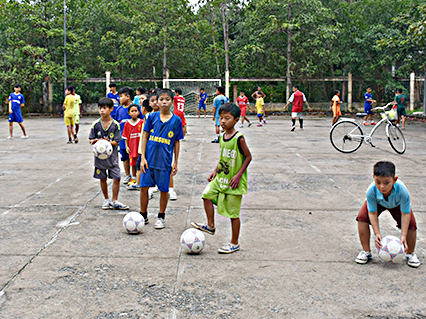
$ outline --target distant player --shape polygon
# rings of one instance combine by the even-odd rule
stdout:
[[[64,116],[64,121],[67,128],[68,137],[69,139],[68,144],[72,144],[74,140],[76,133],[75,135],[74,122],[74,115],[75,99],[72,93],[73,93],[73,88],[74,87],[70,86],[65,90],[66,96],[66,97],[63,104]]]
[[[241,128],[245,126],[243,124],[244,122],[245,119],[248,123],[248,127],[250,127],[252,124],[248,118],[246,116],[247,106],[248,108],[249,102],[247,96],[245,96],[245,92],[241,90],[240,92],[240,96],[237,99],[237,103],[240,109],[241,113],[241,122],[240,126]]]
[[[332,125],[334,125],[342,115],[340,108],[340,104],[342,103],[340,99],[340,92],[339,90],[335,90],[334,93],[334,95],[331,101],[331,106],[333,113]]]
[[[229,101],[229,99],[224,95],[225,93],[225,88],[219,85],[216,89],[216,94],[218,95],[214,98],[213,105],[213,121],[215,122],[215,126],[216,138],[210,142],[214,143],[219,143],[220,127],[219,114],[219,110],[221,106]]]
[[[118,159],[118,143],[122,138],[119,123],[112,119],[110,115],[114,107],[114,102],[108,98],[103,98],[98,102],[99,111],[101,118],[93,122],[89,136],[90,144],[93,145],[99,140],[104,139],[110,141],[113,148],[113,152],[109,158],[102,160],[96,157],[95,156],[94,163],[95,167],[94,178],[99,179],[100,180],[100,184],[105,200],[102,206],[103,210],[112,209],[125,210],[129,209],[129,206],[123,204],[118,201],[118,196],[120,185],[120,180],[121,176]],[[107,178],[113,179],[112,192],[112,200],[109,199],[108,191]]]
[[[24,96],[20,93],[21,89],[21,84],[14,84],[14,93],[10,93],[8,101],[9,107],[9,129],[10,135],[6,139],[13,139],[13,122],[17,122],[21,128],[23,135],[21,138],[25,139],[28,138],[25,128],[23,124],[23,119],[21,109],[25,104],[25,100]]]
[[[258,95],[262,95],[260,96],[264,99],[266,98],[266,94],[263,92],[262,91],[260,86],[258,86],[256,91],[252,93],[251,97],[255,100],[256,100]]]
[[[294,131],[296,127],[295,125],[296,123],[296,118],[299,118],[299,121],[300,129],[303,130],[303,104],[306,103],[309,113],[311,110],[309,104],[303,92],[300,91],[298,85],[294,85],[293,88],[293,93],[290,97],[286,105],[284,106],[284,110],[292,103],[293,103],[292,108],[292,126],[291,131]]]
[[[176,88],[178,89],[175,89],[175,95],[173,99],[173,114],[177,115],[181,119],[182,123],[184,137],[186,135],[187,129],[187,124],[185,116],[185,99],[182,95],[182,91],[180,88]]]
[[[396,123],[399,125],[400,123],[401,118],[402,120],[402,125],[401,129],[405,130],[406,113],[405,104],[407,100],[406,96],[404,95],[403,94],[403,89],[399,88],[394,99],[394,104],[398,105],[397,106],[397,119]]]
[[[135,104],[131,104],[128,108],[128,113],[132,118],[128,120],[125,123],[122,135],[122,137],[125,141],[126,151],[129,157],[129,165],[131,169],[132,179],[128,182],[127,186],[134,184],[136,185],[137,179],[137,164],[139,144],[141,135],[143,120],[139,117],[140,113],[139,109],[139,105]]]
[[[200,92],[200,96],[198,112],[198,118],[200,118],[200,112],[203,107],[204,113],[204,118],[206,118],[206,105],[208,98],[208,96],[203,87],[202,89],[201,87]]]
[[[417,231],[416,221],[412,211],[411,205],[410,194],[404,183],[399,180],[395,173],[395,164],[385,161],[375,163],[373,177],[375,181],[371,183],[366,192],[366,201],[362,207],[356,219],[358,223],[358,231],[363,251],[360,252],[355,261],[360,264],[366,264],[372,257],[370,246],[370,224],[375,235],[375,245],[378,250],[382,247],[381,242],[382,237],[380,232],[379,221],[379,216],[383,211],[388,210],[392,217],[396,222],[398,227],[401,231],[401,235],[400,239],[404,246],[406,254],[407,264],[412,267],[416,268],[420,266],[420,262],[415,253],[416,237]]]
[[[147,97],[146,93],[147,91],[146,89],[142,87],[138,87],[136,90],[136,94],[133,100],[133,103],[139,105],[141,107],[143,102]]]
[[[119,95],[117,92],[117,87],[116,83],[113,82],[109,84],[109,87],[110,91],[107,95],[107,97],[113,100],[114,104],[114,108],[111,114],[111,117],[115,118],[115,113],[120,104],[119,99]]]
[[[232,103],[226,103],[220,109],[220,122],[224,132],[220,137],[220,141],[219,162],[213,172],[208,178],[209,184],[204,190],[202,196],[207,220],[207,224],[191,222],[191,226],[212,235],[215,235],[214,205],[217,205],[217,212],[223,216],[230,218],[231,222],[232,237],[229,243],[218,249],[218,253],[232,253],[240,249],[239,239],[240,227],[240,212],[242,199],[242,195],[247,193],[247,169],[252,157],[243,135],[239,132],[235,130],[234,126],[239,122],[240,110],[238,106]]]
[[[369,125],[367,122],[368,115],[370,117],[371,125],[375,125],[377,124],[373,119],[373,117],[372,104],[377,102],[377,101],[373,99],[372,90],[373,89],[369,86],[367,89],[366,93],[364,95],[365,104],[364,105],[364,111],[367,115],[365,116],[363,124],[365,125]]]
[[[257,126],[260,127],[264,125],[262,124],[266,124],[266,120],[264,119],[265,111],[264,104],[264,100],[261,94],[257,94],[256,102],[255,107],[256,105],[257,114],[258,120],[259,118],[259,122]]]
[[[169,197],[169,191],[170,175],[176,175],[177,170],[180,146],[180,140],[183,139],[183,133],[182,124],[180,118],[171,112],[170,109],[173,103],[173,92],[167,89],[162,89],[157,94],[157,99],[160,111],[151,114],[147,119],[143,129],[142,145],[141,150],[141,169],[142,173],[140,186],[141,190],[140,203],[141,201],[141,213],[147,224],[148,220],[148,215],[147,211],[149,198],[148,189],[157,185],[161,193],[159,211],[154,228],[161,229],[165,227],[165,213]]]
[[[72,93],[75,99],[74,112],[74,113],[75,133],[74,138],[75,143],[78,143],[79,121],[80,123],[81,107],[82,103],[80,95],[76,94],[76,88],[73,84],[72,89],[73,89],[73,93]]]

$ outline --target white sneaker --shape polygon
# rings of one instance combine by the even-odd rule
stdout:
[[[294,131],[296,128],[296,126],[292,126],[291,131]]]
[[[177,195],[175,191],[173,190],[169,190],[169,199],[172,200],[177,200]]]
[[[151,189],[153,193],[158,192],[159,192],[158,186],[153,186],[155,187],[150,187],[150,191]]]
[[[356,259],[355,258],[356,263],[361,264],[365,264],[370,260],[372,259],[372,255],[371,252],[361,251],[358,255]]]
[[[148,198],[149,200],[153,198],[154,196],[152,189],[152,187],[148,189]]]
[[[240,245],[238,244],[236,245],[229,243],[218,249],[218,253],[227,254],[229,254],[239,250],[240,249]]]
[[[117,210],[129,210],[129,206],[127,205],[122,204],[122,203],[117,200],[116,200],[112,202],[111,201],[110,208],[110,209]]]
[[[242,128],[245,126],[242,124],[240,124],[239,127]]]
[[[123,184],[128,184],[129,182],[132,178],[132,177],[133,176],[129,175],[125,177],[123,181]]]
[[[161,229],[165,228],[165,219],[161,218],[157,218],[157,219],[154,226],[155,229]]]
[[[10,140],[14,138],[12,136],[8,136],[8,137],[6,138]]]
[[[407,264],[412,267],[415,268],[419,267],[421,263],[420,262],[418,258],[415,253],[411,254],[406,254]]]
[[[102,209],[105,210],[109,210],[111,205],[111,203],[110,199],[105,199],[104,204],[103,202]]]
[[[28,135],[25,135],[21,136],[21,139],[27,139],[28,137]]]

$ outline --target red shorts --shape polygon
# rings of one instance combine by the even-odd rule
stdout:
[[[380,205],[377,205],[377,212],[379,216],[383,211],[388,210],[393,218],[397,223],[397,226],[400,230],[401,226],[401,214],[400,206],[399,206],[392,208],[386,208]],[[371,224],[369,218],[367,204],[367,202],[365,202],[358,214],[357,218],[355,219],[358,221],[365,222],[369,224]],[[409,227],[408,229],[411,230],[417,230],[416,221],[413,213],[411,209],[411,215]]]
[[[131,156],[129,159],[129,166],[135,166],[137,162],[138,157],[132,158]]]
[[[246,115],[247,106],[243,107],[240,107],[241,113],[241,117],[245,117]]]
[[[182,112],[177,111],[173,113],[178,116],[181,120],[182,124],[183,127],[187,125],[186,119],[183,112]]]

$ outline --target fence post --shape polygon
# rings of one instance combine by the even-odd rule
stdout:
[[[415,73],[413,72],[411,72],[410,77],[410,110],[413,111],[414,109],[414,105],[415,81]]]
[[[426,72],[425,70],[424,81],[424,90],[423,105],[423,116],[426,116]]]
[[[229,88],[230,76],[228,68],[226,71],[225,69],[225,96],[229,98]]]
[[[350,71],[348,74],[348,106],[348,110],[352,110],[352,95],[353,89],[352,91],[353,85],[352,73]]]
[[[109,92],[109,88],[110,82],[111,73],[110,71],[106,71],[105,73],[106,77],[106,94],[105,94],[106,96]]]
[[[49,109],[49,113],[52,113],[53,95],[53,84],[50,78],[49,79],[47,83],[48,87],[48,101]]]

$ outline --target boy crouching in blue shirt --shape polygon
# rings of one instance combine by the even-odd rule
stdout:
[[[414,251],[416,243],[416,221],[411,208],[410,194],[404,183],[395,176],[395,164],[385,161],[379,161],[374,166],[374,182],[371,183],[366,192],[366,201],[362,207],[356,219],[358,222],[358,231],[363,251],[360,252],[355,261],[360,264],[366,264],[372,257],[370,246],[370,230],[369,226],[371,223],[375,236],[375,245],[378,250],[382,247],[381,242],[382,237],[380,232],[378,216],[385,210],[388,210],[397,223],[397,227],[401,229],[401,235],[400,239],[405,248],[407,263],[410,266],[416,268],[420,266],[420,262]]]
[[[168,89],[162,89],[157,94],[157,103],[159,107],[159,112],[152,113],[146,120],[143,130],[141,150],[141,169],[140,196],[141,214],[144,218],[147,225],[148,221],[148,215],[147,211],[148,205],[148,188],[157,185],[160,192],[160,208],[154,228],[161,229],[165,227],[165,212],[169,197],[169,191],[170,175],[176,175],[180,146],[180,140],[184,138],[181,119],[170,111],[173,101],[174,93]]]

